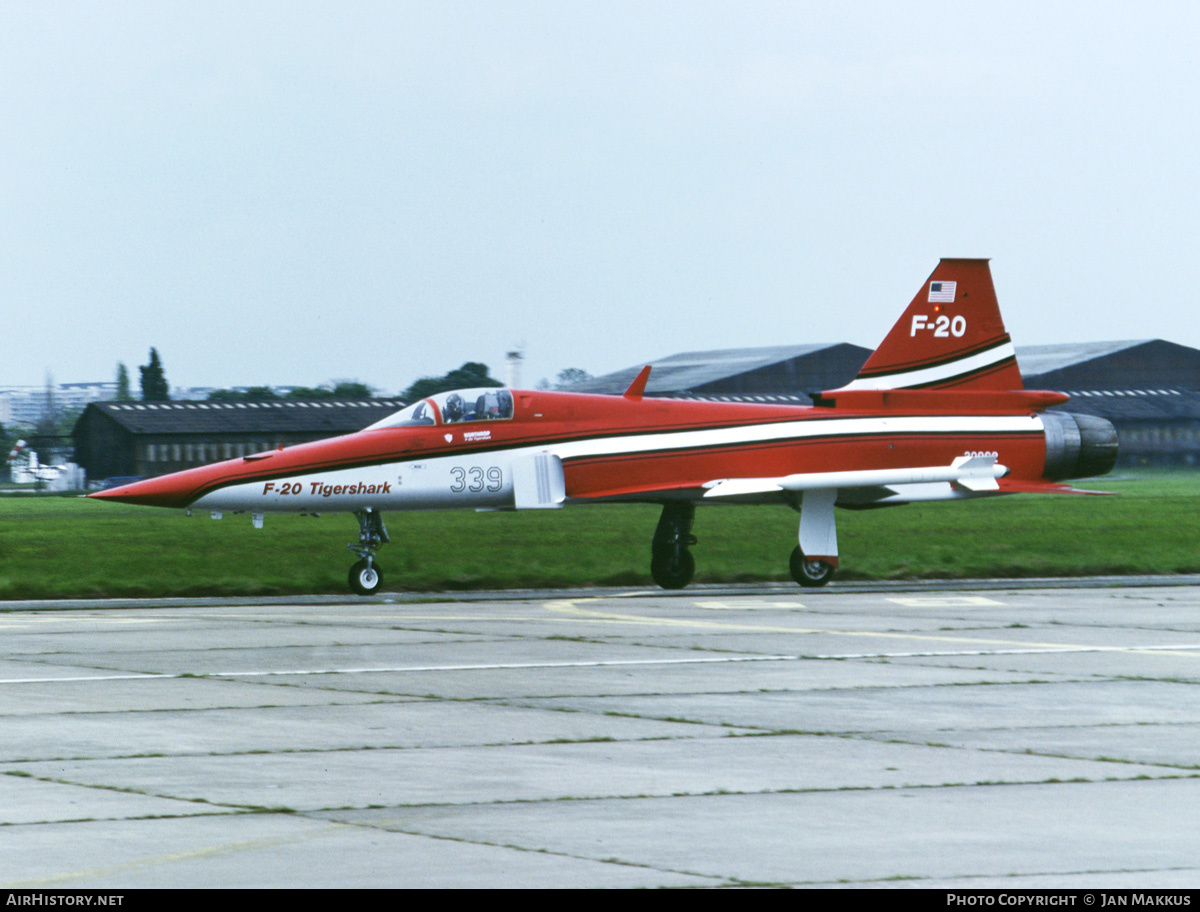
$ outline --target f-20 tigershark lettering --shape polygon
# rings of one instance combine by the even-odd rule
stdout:
[[[376,494],[385,495],[391,493],[392,483],[369,484],[361,482],[349,485],[331,485],[318,482],[310,482],[310,493],[315,496],[329,497],[339,495],[371,495]],[[285,483],[277,487],[274,482],[266,482],[262,493],[265,495],[273,491],[280,495],[287,495],[300,494],[304,488],[300,482],[292,483]]]

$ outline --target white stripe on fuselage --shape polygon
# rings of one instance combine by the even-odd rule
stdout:
[[[1015,358],[1015,351],[1011,342],[1007,342],[997,348],[932,367],[857,379],[840,389],[847,390],[887,390],[930,385],[996,365],[1009,358]]]
[[[564,460],[665,450],[700,449],[832,436],[868,436],[884,434],[933,434],[1040,433],[1044,429],[1041,420],[1035,415],[995,416],[916,416],[818,419],[689,431],[675,431],[555,443],[529,449],[537,452],[550,451]]]
[[[513,502],[512,462],[539,453],[550,453],[566,461],[644,453],[711,449],[833,437],[866,437],[884,435],[969,435],[1041,433],[1044,427],[1039,416],[1028,414],[989,416],[921,416],[826,418],[692,430],[655,432],[516,446],[509,449],[474,450],[354,468],[332,468],[268,481],[259,480],[224,487],[200,497],[192,506],[196,509],[274,512],[312,512],[357,510],[369,507],[378,510],[470,508],[497,508]]]

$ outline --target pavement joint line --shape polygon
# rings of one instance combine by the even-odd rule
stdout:
[[[544,589],[387,592],[373,598],[336,594],[297,594],[282,596],[209,596],[109,597],[94,599],[17,599],[0,601],[0,613],[38,611],[205,607],[217,604],[230,607],[249,606],[301,607],[347,605],[404,605],[418,603],[468,603],[478,601],[541,601],[555,596],[556,591]],[[1031,590],[1180,587],[1200,585],[1200,574],[1141,574],[1092,576],[889,580],[836,580],[822,591],[806,590],[804,595],[825,599],[845,595],[892,592],[969,591],[1024,591]],[[801,590],[793,583],[766,581],[757,583],[728,583],[694,584],[685,590],[672,591],[643,587],[587,587],[588,591],[601,593],[604,598],[656,597],[673,599],[716,596],[779,595],[799,596]]]
[[[1192,655],[1188,650],[1200,649],[1200,645],[1186,644],[1105,647],[1079,644],[1048,643],[875,630],[846,630],[763,625],[692,619],[656,617],[605,612],[579,607],[580,603],[605,601],[605,597],[591,597],[547,602],[544,607],[550,611],[612,623],[630,623],[651,626],[677,627],[757,633],[837,636],[976,644],[980,646],[1001,647],[1019,652],[1087,652],[1110,651],[1136,652],[1149,651],[1169,655],[1171,650],[1181,650],[1180,655]],[[882,653],[829,656],[800,656],[811,658],[871,658],[901,657],[910,653],[896,655]],[[976,652],[966,651],[961,655],[984,654],[1010,654],[1001,650],[989,649]]]
[[[413,666],[382,666],[374,667],[159,673],[133,673],[52,677],[2,678],[0,685],[17,684],[77,683],[131,680],[159,680],[340,675],[421,673],[438,672],[607,667],[621,667],[803,661],[834,661],[864,659],[926,658],[1088,653],[1118,653],[1168,655],[1196,657],[1200,644],[1101,646],[1036,644],[1030,646],[996,649],[850,653],[826,653],[783,655],[739,656],[515,663],[489,663]],[[816,631],[826,633],[848,633],[839,631]]]

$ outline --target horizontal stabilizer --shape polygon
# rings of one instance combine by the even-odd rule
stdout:
[[[972,492],[994,491],[998,489],[997,479],[1009,471],[1005,466],[997,464],[993,456],[957,457],[949,466],[936,466],[794,474],[773,478],[722,479],[706,483],[705,497],[723,497],[778,492],[798,492],[807,490],[857,488],[938,482],[948,482]]]

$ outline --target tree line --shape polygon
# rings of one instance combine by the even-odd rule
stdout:
[[[254,386],[244,389],[220,389],[209,392],[206,398],[213,402],[372,398],[375,391],[366,384],[356,381],[341,381],[317,387],[295,387],[282,394],[267,386]],[[490,375],[489,366],[479,362],[468,362],[442,376],[419,378],[400,394],[399,398],[409,402],[449,390],[477,387],[501,387],[502,383]],[[158,352],[152,346],[149,356],[149,363],[139,367],[141,400],[147,402],[168,401],[170,396],[164,368]],[[117,401],[130,401],[134,399],[130,385],[130,374],[124,363],[117,363]]]
[[[55,406],[52,385],[47,381],[47,407],[43,416],[34,427],[0,427],[0,451],[5,457],[18,439],[25,439],[35,449],[67,445],[82,408],[64,409]],[[240,390],[226,389],[212,390],[207,397],[209,401],[244,401],[355,399],[373,398],[376,392],[369,385],[356,381],[338,381],[316,387],[294,387],[282,394],[267,386],[255,386]],[[443,375],[420,377],[401,393],[398,398],[410,402],[455,389],[504,386],[484,363],[469,361]],[[170,390],[162,360],[156,348],[150,347],[148,364],[138,366],[139,388],[137,397],[132,388],[130,371],[123,362],[116,364],[116,401],[160,402],[170,400]],[[559,372],[554,388],[565,389],[576,383],[590,379],[591,375],[577,368],[569,368]],[[5,476],[6,464],[0,459],[0,481]],[[544,379],[537,386],[543,389],[553,388]]]

